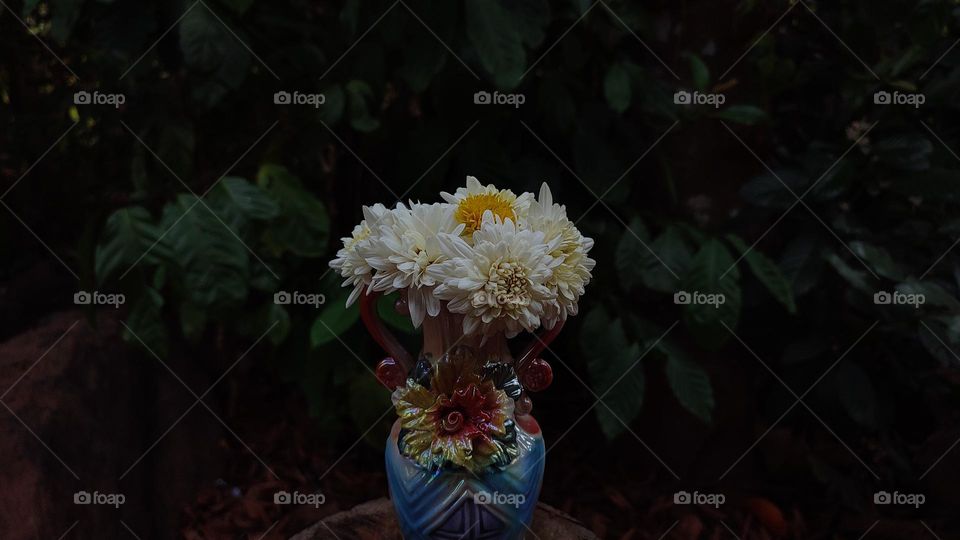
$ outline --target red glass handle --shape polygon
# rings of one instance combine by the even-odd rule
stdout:
[[[384,325],[377,312],[377,300],[382,296],[380,292],[371,291],[360,294],[360,316],[367,330],[373,338],[384,351],[393,358],[406,374],[413,366],[412,355],[402,346],[394,334]]]
[[[556,325],[550,330],[541,330],[539,334],[534,336],[532,341],[520,355],[516,365],[520,369],[531,361],[539,356],[558,336],[564,325],[564,321],[558,321]]]
[[[548,363],[539,356],[558,336],[563,326],[563,321],[559,321],[551,330],[542,330],[539,334],[535,334],[533,340],[521,354],[515,366],[515,370],[524,389],[534,392],[542,391],[549,387],[553,378],[552,369]]]

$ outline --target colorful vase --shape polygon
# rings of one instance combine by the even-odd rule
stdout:
[[[510,540],[524,538],[530,529],[542,484],[545,461],[545,448],[540,428],[531,414],[532,404],[527,391],[541,391],[551,383],[552,375],[549,365],[536,357],[560,331],[559,325],[535,339],[515,360],[503,335],[485,339],[462,335],[461,318],[442,309],[437,317],[427,317],[423,324],[423,347],[416,362],[379,320],[376,308],[377,294],[361,296],[361,316],[371,335],[391,356],[380,362],[376,371],[378,379],[394,393],[394,403],[403,402],[403,395],[414,395],[422,406],[397,407],[415,418],[400,417],[394,425],[386,444],[385,459],[390,494],[405,540],[474,539]],[[411,448],[408,426],[434,422],[438,437],[451,435],[443,450],[457,458],[461,445],[455,434],[465,422],[471,430],[471,416],[483,416],[482,427],[493,426],[500,439],[491,446],[490,466],[474,466],[467,452],[468,466],[457,466],[442,458],[443,452],[429,446],[429,436],[413,437],[423,448]],[[485,372],[483,384],[443,391],[435,403],[447,400],[449,408],[438,412],[434,406],[428,414],[430,374],[452,364],[453,355],[468,356]],[[451,385],[449,372],[437,376]],[[403,313],[402,299],[396,307]],[[435,378],[434,387],[444,382]],[[474,455],[482,451],[474,446]]]

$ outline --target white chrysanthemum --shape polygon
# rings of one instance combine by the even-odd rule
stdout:
[[[440,302],[433,293],[433,287],[436,283],[435,279],[427,273],[429,267],[444,259],[437,236],[441,233],[459,235],[464,225],[455,222],[452,205],[441,203],[428,204],[412,203],[407,207],[401,203],[392,211],[393,219],[380,224],[378,234],[360,249],[359,253],[375,271],[371,283],[371,290],[388,293],[406,289],[408,306],[414,326],[420,326],[426,314],[434,317],[440,313]]]
[[[538,199],[531,204],[525,224],[527,228],[543,233],[549,255],[560,262],[554,269],[547,285],[556,296],[556,301],[547,304],[543,321],[545,328],[553,328],[558,321],[565,321],[568,316],[577,314],[579,299],[592,277],[591,272],[596,262],[587,255],[594,243],[592,239],[583,236],[567,216],[565,207],[554,203],[548,184],[542,183]]]
[[[338,271],[342,277],[346,278],[342,286],[354,286],[345,305],[350,306],[360,295],[364,287],[371,283],[372,275],[372,269],[361,253],[362,248],[377,234],[376,230],[383,222],[389,222],[392,218],[391,211],[381,204],[377,203],[371,207],[363,207],[364,218],[359,224],[355,226],[350,237],[342,237],[343,246],[337,253],[335,258],[329,263],[330,267]]]
[[[485,337],[503,331],[507,337],[513,337],[523,330],[532,331],[539,327],[546,304],[555,300],[555,295],[546,285],[551,277],[554,260],[548,255],[543,233],[520,229],[512,219],[499,220],[489,211],[484,214],[480,229],[473,233],[473,246],[457,235],[439,235],[441,247],[448,260],[430,267],[428,271],[438,283],[433,292],[437,297],[448,302],[447,307],[451,312],[464,314],[463,331],[468,334],[480,331]]]
[[[466,180],[466,187],[459,187],[454,194],[441,192],[443,199],[454,206],[454,217],[460,223],[464,224],[463,235],[469,243],[473,233],[480,229],[485,213],[490,212],[500,221],[510,220],[516,223],[524,219],[533,197],[531,193],[524,193],[518,196],[508,189],[499,190],[492,184],[484,186],[474,176],[468,176]]]

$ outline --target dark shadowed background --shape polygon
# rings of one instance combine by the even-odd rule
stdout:
[[[382,358],[327,264],[361,215],[360,205],[411,199],[433,202],[472,175],[505,189],[535,192],[545,180],[581,230],[595,239],[596,271],[576,317],[549,351],[555,385],[533,399],[549,450],[542,501],[566,511],[604,538],[946,539],[958,537],[960,342],[960,134],[958,126],[960,7],[954,0],[730,1],[447,0],[378,2],[278,0],[3,0],[0,15],[0,257],[0,535],[4,538],[287,538],[323,517],[387,494],[381,452],[395,413],[370,369]],[[324,493],[320,507],[273,504],[277,490]],[[315,305],[274,301],[284,292],[323,296]],[[414,350],[417,333],[395,315],[390,322]],[[723,499],[719,506],[682,504],[684,493]],[[723,304],[697,301],[697,293],[723,295]]]

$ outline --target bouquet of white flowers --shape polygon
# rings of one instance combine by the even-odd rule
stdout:
[[[530,192],[516,196],[512,191],[481,184],[475,177],[467,177],[466,186],[442,195],[444,202],[427,204],[417,202],[399,203],[391,210],[380,204],[363,208],[364,219],[354,229],[330,265],[345,278],[343,285],[354,287],[346,303],[351,305],[360,295],[375,291],[385,293],[404,290],[413,324],[418,327],[426,316],[438,316],[443,300],[450,312],[463,315],[463,333],[515,337],[522,330],[533,331],[542,326],[549,329],[577,312],[579,299],[591,277],[595,261],[588,256],[594,240],[584,236],[567,217],[565,207],[554,203],[549,187],[544,182],[536,199]]]

